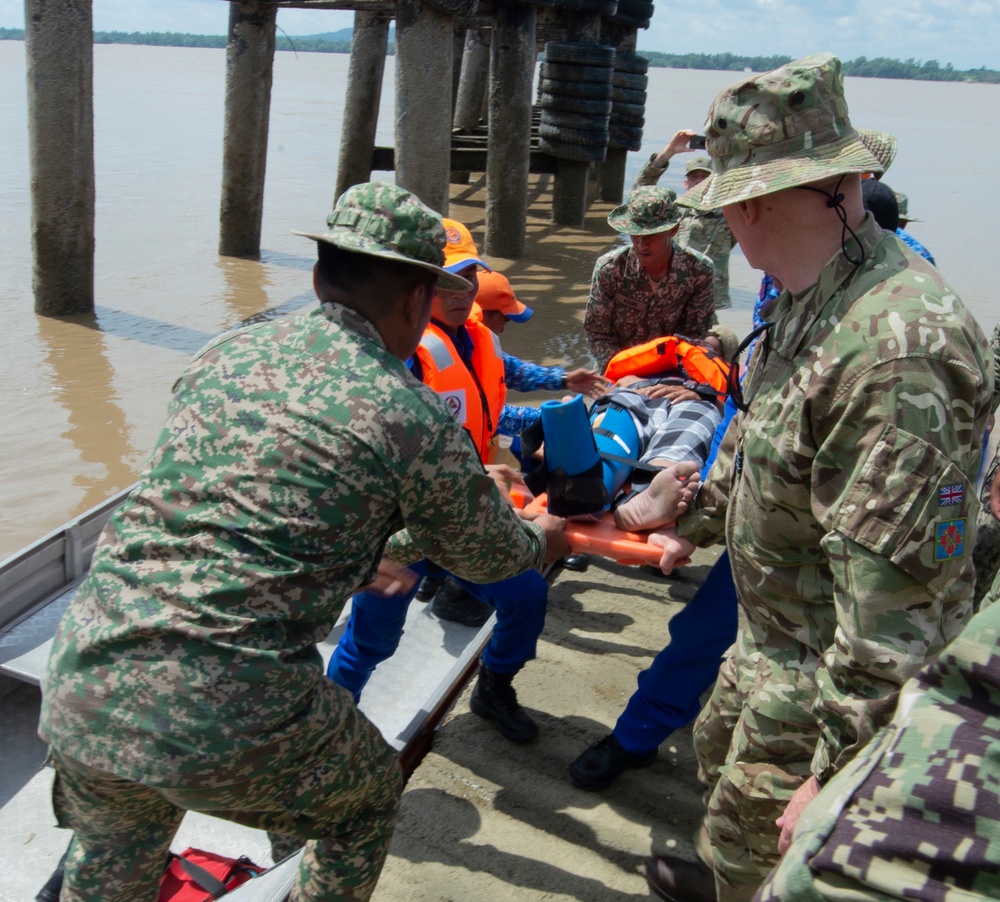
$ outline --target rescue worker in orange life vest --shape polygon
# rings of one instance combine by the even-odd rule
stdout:
[[[504,366],[498,338],[483,323],[469,320],[477,288],[476,269],[490,267],[481,260],[468,228],[455,220],[443,219],[447,237],[444,269],[467,278],[474,286],[467,294],[435,290],[430,322],[416,354],[408,363],[415,375],[438,392],[468,430],[485,463],[505,395]],[[502,735],[515,742],[526,742],[537,736],[537,724],[518,702],[511,679],[534,654],[544,623],[549,585],[534,568],[516,577],[487,585],[456,579],[474,598],[496,608],[496,624],[482,656],[478,682],[469,702],[474,713],[491,722]],[[418,588],[416,583],[405,595],[386,597],[364,592],[354,596],[349,622],[328,666],[327,675],[358,697],[376,665],[393,654],[402,636],[407,609]],[[428,560],[410,568],[423,577],[433,565]]]

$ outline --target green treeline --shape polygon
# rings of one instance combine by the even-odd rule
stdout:
[[[937,60],[920,61],[911,59],[904,61],[880,57],[869,59],[863,56],[844,62],[844,74],[851,76],[920,80],[1000,83],[1000,72],[983,67],[969,70],[957,70],[949,63],[942,66]],[[651,66],[687,69],[764,72],[791,61],[792,57],[775,55],[769,56],[742,56],[730,53],[710,54],[673,54],[643,50],[642,55],[648,58]],[[93,42],[169,46],[221,48],[226,46],[226,38],[222,36],[183,34],[179,33],[95,32]],[[350,53],[350,38],[349,29],[329,35],[291,37],[278,33],[275,49],[305,52]],[[0,28],[0,40],[24,40],[24,29]],[[393,43],[389,42],[389,53],[393,53]]]
[[[225,48],[228,39],[224,36],[187,34],[170,32],[164,33],[114,32],[94,32],[94,44],[125,44],[159,46],[219,48]],[[276,38],[276,49],[307,52],[350,53],[350,38],[343,40],[332,40],[320,37],[289,37],[279,33]],[[0,40],[23,40],[25,35],[23,29],[0,28]],[[392,53],[391,45],[388,52]]]
[[[954,69],[950,63],[943,66],[935,59],[923,62],[910,59],[903,61],[881,57],[870,59],[863,57],[843,61],[844,73],[849,76],[944,81],[962,81],[992,83],[1000,83],[1000,72],[984,68],[965,70]],[[743,71],[747,69],[757,72],[769,71],[791,61],[792,57],[779,55],[751,57],[727,53],[717,54],[671,54],[643,50],[642,55],[648,57],[651,66],[732,71]]]

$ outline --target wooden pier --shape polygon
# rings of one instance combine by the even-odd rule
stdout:
[[[653,4],[648,0],[221,0],[230,4],[218,253],[224,256],[251,257],[259,255],[277,16],[281,8],[351,10],[355,15],[339,158],[330,205],[350,185],[369,180],[373,170],[395,170],[396,182],[447,216],[451,183],[485,172],[487,192],[484,252],[513,259],[524,255],[529,175],[553,173],[552,223],[579,227],[585,219],[590,177],[596,174],[601,200],[621,201],[627,151],[640,149],[646,63],[635,52],[636,29],[648,26]],[[53,317],[94,311],[93,0],[26,0],[34,296],[36,313]],[[395,21],[396,123],[393,148],[375,147],[375,131],[391,21]],[[539,98],[531,98],[539,54],[543,55]]]

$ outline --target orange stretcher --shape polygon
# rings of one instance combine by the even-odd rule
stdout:
[[[589,553],[609,558],[623,565],[649,565],[658,566],[662,553],[662,549],[647,542],[647,534],[627,531],[616,527],[611,512],[606,512],[597,519],[589,520],[568,520],[564,532],[572,551],[576,553]],[[513,488],[510,498],[516,507],[533,512],[545,512],[547,508],[547,497],[544,493],[536,497]]]

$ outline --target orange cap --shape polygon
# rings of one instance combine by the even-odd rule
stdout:
[[[479,286],[475,301],[484,310],[494,310],[503,313],[507,318],[516,322],[524,322],[531,318],[533,310],[517,300],[508,279],[500,273],[495,271],[489,271],[478,274]]]
[[[473,263],[488,272],[492,268],[480,258],[478,250],[467,227],[454,219],[443,218],[442,222],[446,233],[446,243],[444,249],[445,264],[443,268],[450,273],[456,273]]]

